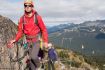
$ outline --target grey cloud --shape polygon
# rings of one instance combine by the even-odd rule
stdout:
[[[36,0],[35,4],[35,8],[38,12],[43,18],[46,23],[49,24],[50,22],[53,23],[51,22],[55,23],[58,22],[56,23],[60,22],[58,23],[64,22],[68,22],[81,23],[81,22],[89,20],[104,19],[105,13],[104,14],[105,8],[105,0]],[[24,2],[20,2],[20,1],[16,3],[17,2],[12,3],[6,0],[2,0],[1,2],[0,0],[1,5],[0,6],[0,13],[4,14],[4,15],[8,16],[14,20],[15,22],[23,13],[23,7],[22,3]],[[6,2],[7,4],[4,3]],[[13,18],[14,17],[16,18]]]

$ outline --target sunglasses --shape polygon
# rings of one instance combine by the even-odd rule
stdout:
[[[34,7],[31,5],[24,5],[24,7]]]

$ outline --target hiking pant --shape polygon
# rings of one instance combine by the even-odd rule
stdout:
[[[53,60],[49,59],[48,64],[48,70],[55,70],[54,63],[56,61],[51,61]]]
[[[37,69],[40,65],[40,62],[38,56],[39,51],[40,47],[40,41],[33,43],[30,45],[29,46],[28,52],[29,56],[29,61],[28,66],[29,64],[29,70],[36,70],[36,67]]]

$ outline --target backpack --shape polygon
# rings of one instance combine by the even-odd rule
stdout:
[[[39,58],[43,59],[45,55],[44,50],[40,48],[39,50],[38,57],[41,57]]]
[[[48,50],[48,56],[50,60],[56,61],[57,59],[57,54],[55,50],[55,49],[52,48]]]

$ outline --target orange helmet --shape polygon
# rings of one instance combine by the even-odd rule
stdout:
[[[34,4],[32,0],[25,0],[24,3],[25,4],[30,4],[34,6]]]

